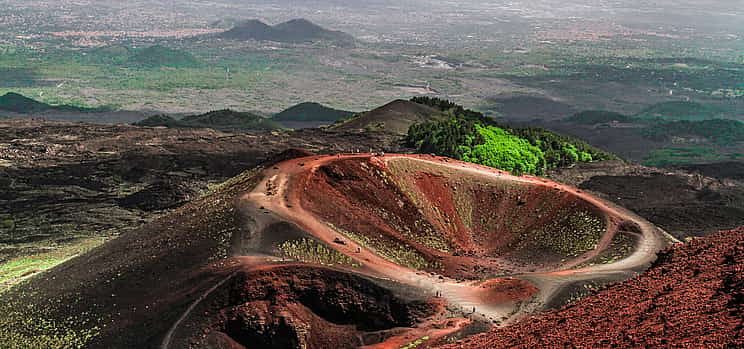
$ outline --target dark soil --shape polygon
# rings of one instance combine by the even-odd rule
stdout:
[[[257,165],[288,148],[302,148],[322,153],[355,151],[359,149],[379,151],[400,151],[397,137],[375,134],[346,134],[316,130],[264,133],[256,135],[233,134],[201,129],[188,130],[144,128],[129,126],[78,124],[35,120],[1,120],[0,125],[0,220],[11,224],[0,224],[0,242],[18,243],[41,239],[62,239],[72,235],[104,235],[121,233],[125,229],[139,226],[162,213],[164,209],[172,209],[203,193],[207,187],[221,182]]]
[[[501,116],[508,118],[524,120],[530,119],[539,119],[543,120],[560,119],[569,116],[576,112],[574,108],[568,104],[545,97],[541,96],[523,95],[517,95],[515,96],[500,96],[489,98],[488,102],[495,104],[494,106],[489,106],[488,109],[499,112]]]
[[[637,213],[680,239],[691,236],[703,236],[722,230],[732,229],[744,225],[744,183],[731,179],[721,178],[730,173],[725,168],[715,165],[696,167],[716,177],[709,177],[682,171],[666,171],[618,162],[607,162],[578,165],[574,168],[557,170],[550,174],[550,178],[584,189],[590,190]]]
[[[199,191],[191,185],[187,183],[175,183],[171,181],[161,181],[151,184],[142,190],[127,196],[119,200],[119,205],[124,208],[134,208],[146,211],[157,211],[177,207],[198,196]]]

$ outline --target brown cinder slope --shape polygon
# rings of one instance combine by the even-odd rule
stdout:
[[[743,306],[744,293],[744,227],[735,230],[722,232],[684,244],[675,245],[660,253],[658,259],[650,269],[640,277],[617,284],[590,297],[561,309],[537,316],[511,326],[494,330],[441,348],[534,348],[538,347],[593,348],[691,347],[700,348],[744,348]]]
[[[359,115],[341,124],[331,127],[334,130],[344,130],[348,131],[363,130],[381,131],[389,133],[403,135],[407,133],[410,126],[416,123],[420,123],[444,118],[445,116],[441,111],[418,103],[402,100],[396,100],[381,107]]]

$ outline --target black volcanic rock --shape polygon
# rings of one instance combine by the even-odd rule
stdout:
[[[151,211],[162,210],[177,207],[194,198],[199,194],[192,186],[182,183],[178,183],[170,181],[160,181],[150,185],[142,190],[132,194],[119,200],[119,205],[126,208],[134,208],[146,211]]]
[[[233,40],[247,40],[270,41],[289,43],[304,43],[321,41],[325,41],[345,46],[353,45],[355,41],[354,37],[344,32],[328,30],[309,21],[304,19],[295,19],[273,26],[268,25],[258,20],[250,20],[242,22],[231,29],[221,34],[220,37]]]

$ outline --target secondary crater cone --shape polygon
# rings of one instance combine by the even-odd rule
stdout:
[[[301,187],[300,205],[346,238],[356,241],[389,261],[409,268],[428,271],[459,279],[480,279],[489,276],[564,269],[581,264],[595,258],[615,241],[621,246],[613,246],[614,259],[624,258],[632,252],[632,238],[623,239],[618,223],[620,218],[603,210],[575,192],[557,184],[534,178],[523,178],[460,163],[454,166],[444,161],[434,162],[414,157],[364,157],[342,158],[322,164],[299,177],[297,187]]]

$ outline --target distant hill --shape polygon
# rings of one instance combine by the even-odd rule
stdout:
[[[156,45],[136,50],[132,56],[127,61],[128,64],[140,67],[162,67],[185,68],[190,68],[202,66],[202,62],[197,59],[190,53],[182,50],[170,48],[159,45]]]
[[[583,111],[564,119],[564,121],[577,124],[592,125],[616,121],[625,123],[634,121],[635,120],[631,117],[620,113],[600,110],[591,110],[587,111]]]
[[[226,131],[272,130],[281,128],[281,126],[269,119],[251,113],[241,112],[226,109],[224,110],[212,111],[204,114],[188,116],[178,120],[166,115],[159,115],[153,116],[133,124],[137,126],[181,128],[211,128]]]
[[[321,41],[332,42],[339,45],[349,46],[354,44],[355,38],[349,34],[339,31],[334,31],[328,30],[304,19],[295,19],[273,26],[268,25],[258,20],[250,20],[242,22],[231,29],[220,34],[220,37],[233,40],[247,40],[270,41],[289,43],[303,43]]]
[[[329,121],[331,122],[351,117],[355,114],[352,112],[334,109],[322,105],[318,103],[306,102],[291,107],[275,115],[272,119],[278,121]]]
[[[137,126],[154,127],[184,128],[189,128],[189,125],[186,124],[169,116],[165,115],[155,115],[147,118],[137,122],[133,124]]]
[[[672,102],[665,102],[656,104],[646,109],[636,116],[640,118],[651,119],[678,120],[691,121],[709,120],[726,116],[725,111],[717,107],[709,106],[694,102],[676,101]]]
[[[507,118],[516,119],[530,119],[537,118],[547,120],[561,119],[572,115],[577,112],[571,105],[544,96],[515,94],[517,95],[508,95],[489,98],[489,102],[493,102],[495,105],[486,109],[494,111]]]
[[[16,93],[9,92],[0,97],[0,111],[27,114],[56,111],[59,112],[92,112],[105,111],[105,109],[99,108],[86,108],[64,105],[52,105],[46,104]]]
[[[368,112],[359,114],[355,117],[337,125],[332,126],[331,129],[340,130],[362,130],[379,131],[396,134],[403,135],[407,134],[409,127],[414,124],[437,120],[441,120],[446,118],[445,114],[441,111],[426,105],[404,100],[396,100],[386,105]]]

